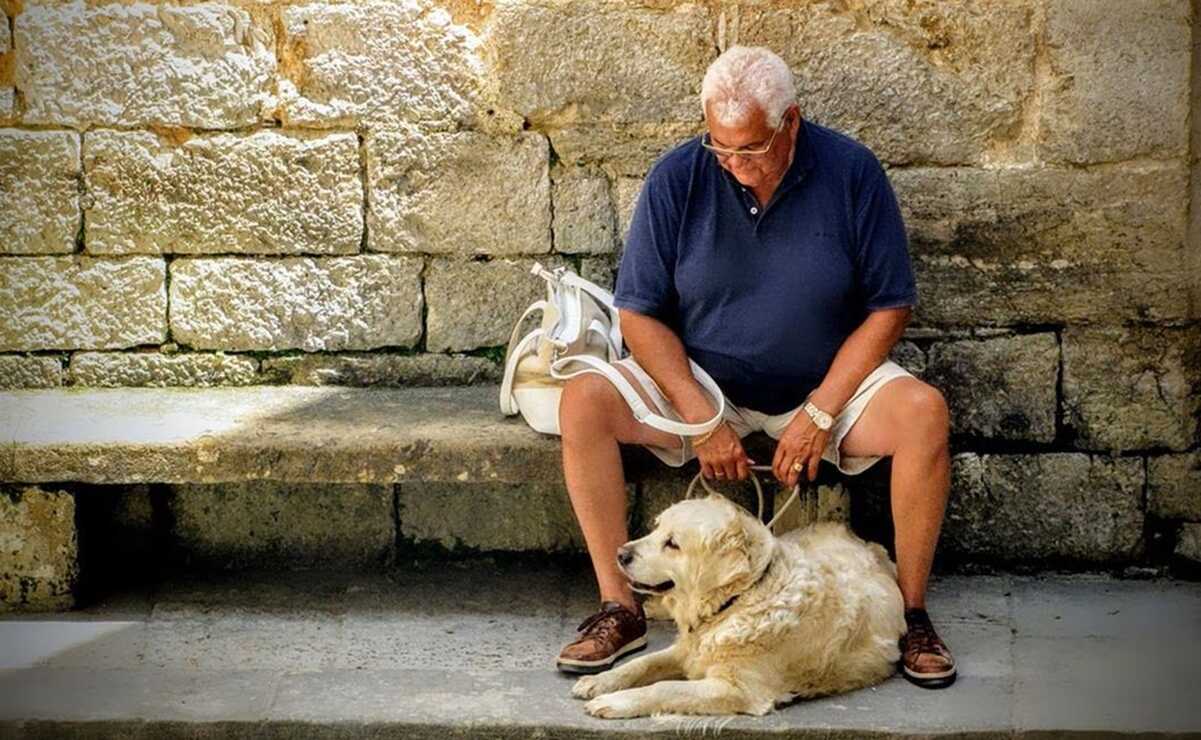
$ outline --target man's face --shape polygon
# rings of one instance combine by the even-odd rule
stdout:
[[[728,171],[745,187],[754,188],[769,184],[780,177],[787,166],[795,138],[799,116],[799,111],[796,106],[791,106],[785,114],[778,133],[768,125],[766,114],[756,105],[743,125],[735,127],[724,126],[706,109],[706,120],[709,131],[709,142],[715,146],[727,149],[761,150],[771,142],[771,146],[767,153],[756,156],[735,155],[718,157],[719,164]]]

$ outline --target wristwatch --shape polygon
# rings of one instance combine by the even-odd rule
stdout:
[[[815,406],[812,402],[806,400],[803,406],[804,411],[808,414],[818,428],[824,431],[828,430],[832,427],[833,419],[831,415]]]

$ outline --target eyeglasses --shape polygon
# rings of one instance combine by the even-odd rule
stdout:
[[[749,159],[763,156],[769,152],[777,135],[787,122],[787,115],[775,130],[765,146],[760,149],[749,149],[743,148],[733,149],[712,145],[710,135],[707,131],[702,138],[701,145],[716,155],[720,161],[724,161],[734,156],[739,156],[745,159]]]

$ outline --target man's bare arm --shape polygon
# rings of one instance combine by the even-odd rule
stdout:
[[[635,359],[659,386],[685,422],[695,423],[711,419],[716,410],[701,387],[692,374],[682,342],[668,326],[655,318],[625,309],[619,309],[622,332],[626,343]]]
[[[884,361],[902,334],[912,314],[910,306],[892,309],[885,309],[871,312],[864,321],[842,344],[821,384],[811,395],[810,400],[819,408],[836,416],[843,408],[865,378]]]

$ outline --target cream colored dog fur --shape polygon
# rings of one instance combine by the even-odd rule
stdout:
[[[896,582],[896,568],[880,545],[865,543],[840,524],[821,523],[776,538],[761,522],[721,496],[677,502],[658,517],[653,533],[624,545],[618,560],[636,591],[656,594],[678,628],[673,646],[629,661],[606,672],[577,680],[572,696],[589,700],[584,709],[596,717],[621,718],[661,714],[766,714],[777,705],[797,699],[844,692],[878,683],[895,673],[899,639],[905,629],[902,598]]]

